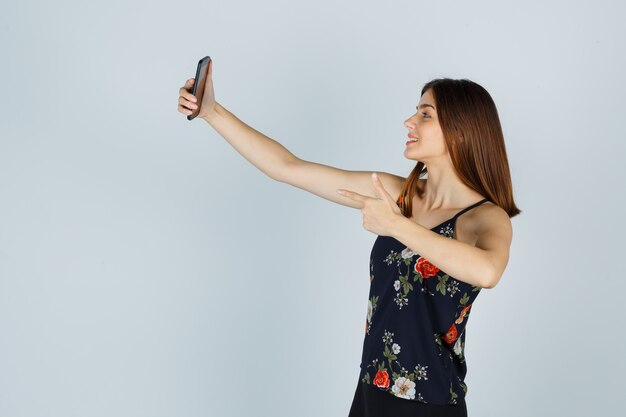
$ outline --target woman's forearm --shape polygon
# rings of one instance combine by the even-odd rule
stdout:
[[[430,263],[456,279],[477,287],[486,288],[492,288],[497,279],[494,272],[495,268],[488,252],[482,249],[442,235],[426,228],[403,216],[399,216],[391,236],[408,247],[409,249],[423,257]]]
[[[260,170],[271,178],[275,179],[280,178],[281,170],[285,168],[288,162],[298,158],[278,142],[270,138],[243,122],[232,113],[215,101],[214,111],[202,118],[208,123],[223,137],[227,140],[230,145],[246,159]]]

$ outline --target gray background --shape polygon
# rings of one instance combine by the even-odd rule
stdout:
[[[195,64],[205,54],[213,57],[216,100],[247,123],[286,146],[299,157],[345,169],[384,171],[406,176],[415,164],[403,157],[406,130],[403,123],[414,111],[422,85],[434,77],[468,78],[486,87],[497,104],[506,139],[516,202],[524,212],[513,220],[514,236],[508,268],[496,288],[482,291],[473,310],[467,338],[469,416],[622,416],[625,363],[621,304],[625,289],[621,258],[624,200],[624,5],[618,1],[431,2],[229,1],[104,1],[22,1],[2,4],[1,22],[0,233],[0,417],[90,416],[346,416],[357,384],[369,285],[369,253],[376,236],[363,228],[361,211],[335,204],[262,175],[203,120],[188,121],[177,109],[178,90],[195,72]]]

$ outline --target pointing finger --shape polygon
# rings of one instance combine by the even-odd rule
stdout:
[[[338,189],[335,191],[340,194],[352,199],[352,200],[359,201],[364,201],[367,197],[351,191],[342,189]]]

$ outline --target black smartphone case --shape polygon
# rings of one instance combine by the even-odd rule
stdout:
[[[200,109],[204,92],[204,88],[208,71],[209,64],[211,60],[210,56],[206,56],[198,62],[196,72],[194,85],[193,86],[191,92],[197,99],[196,103],[198,106],[198,108],[192,110],[192,114],[186,116],[189,121],[193,119],[199,114]]]

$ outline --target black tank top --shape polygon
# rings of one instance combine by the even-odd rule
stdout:
[[[458,280],[441,270],[391,236],[377,236],[372,249],[370,259],[370,287],[360,372],[361,380],[395,396],[410,400],[439,405],[457,404],[458,399],[465,398],[467,388],[464,379],[467,371],[464,354],[466,327],[471,307],[481,288]],[[450,219],[429,230],[453,239],[456,219],[463,213],[489,200],[484,199],[462,210]]]

